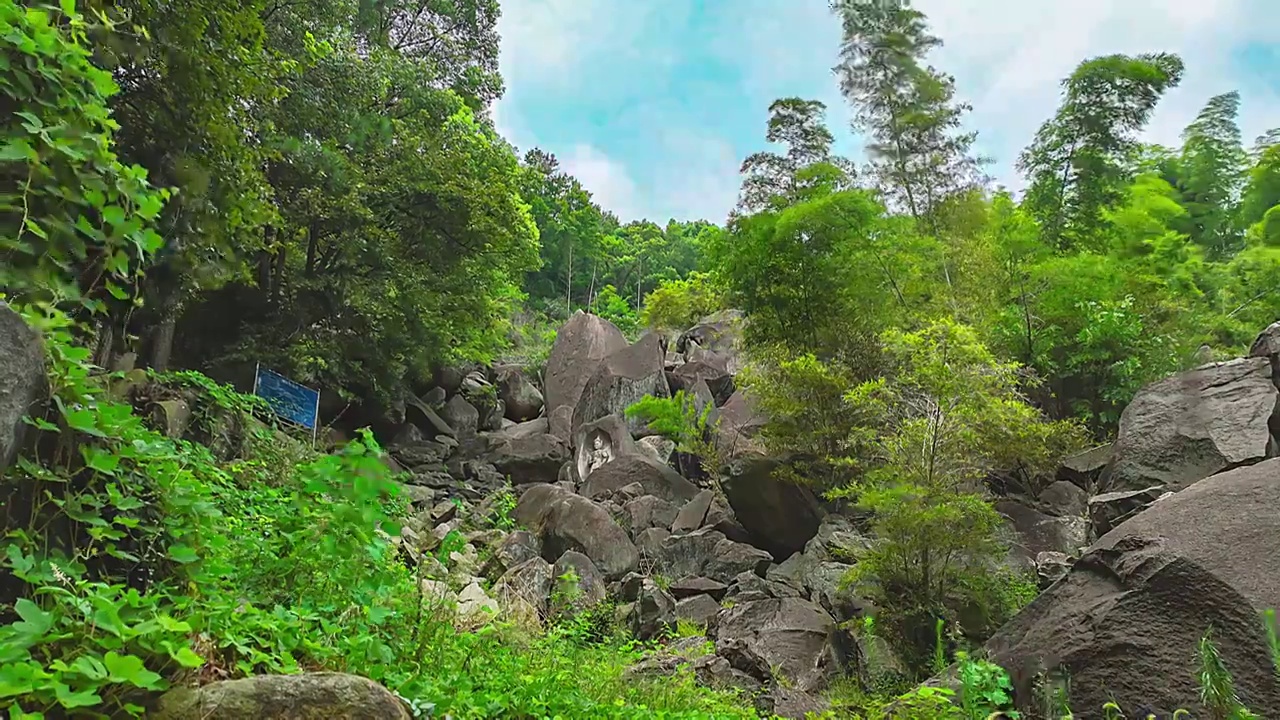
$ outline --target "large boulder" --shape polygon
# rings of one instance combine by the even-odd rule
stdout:
[[[1067,481],[1073,483],[1086,492],[1092,491],[1101,475],[1112,459],[1113,451],[1113,445],[1107,444],[1088,449],[1069,456],[1063,460],[1057,471],[1055,479],[1059,481]]]
[[[23,419],[25,415],[38,414],[39,402],[45,394],[46,382],[44,363],[44,348],[38,333],[4,303],[0,301],[0,475],[12,463],[23,444],[27,426]]]
[[[690,500],[699,493],[699,489],[669,466],[660,463],[646,454],[638,453],[617,457],[596,468],[586,475],[581,489],[583,495],[591,499],[606,497],[633,483],[639,483],[646,493],[680,505]]]
[[[1005,518],[1015,535],[1015,548],[1028,562],[1032,562],[1039,553],[1047,551],[1060,552],[1069,555],[1075,555],[1087,544],[1089,523],[1083,516],[1061,517],[1047,515],[1018,501],[1005,499],[995,502],[995,509]]]
[[[1270,426],[1280,395],[1272,381],[1269,359],[1255,357],[1210,364],[1166,378],[1142,389],[1123,412],[1111,463],[1103,475],[1100,492],[1135,490],[1158,486],[1175,492],[1223,470],[1275,456],[1275,445]]]
[[[700,361],[684,363],[670,373],[669,381],[672,392],[682,391],[691,392],[699,381],[704,381],[717,407],[724,404],[735,391],[734,379],[723,367]]]
[[[684,355],[687,362],[702,362],[717,366],[731,375],[739,374],[744,364],[741,349],[741,327],[744,319],[740,311],[730,309],[705,317],[696,325],[681,334],[676,343],[676,350]]]
[[[610,415],[622,415],[627,408],[645,396],[666,397],[669,393],[663,366],[663,353],[658,335],[648,334],[628,347],[615,351],[602,360],[584,386],[572,417],[574,428]],[[638,419],[626,421],[634,435],[644,434],[646,424]]]
[[[580,399],[585,385],[594,374],[601,360],[613,353],[627,347],[627,340],[620,330],[610,322],[597,316],[578,311],[559,330],[546,364],[545,389],[545,404],[549,417],[553,419],[551,431],[567,441],[572,440],[572,414]],[[556,423],[555,412],[562,407],[569,408],[560,417],[569,421]]]
[[[442,415],[446,423],[457,432],[459,437],[471,437],[475,436],[480,426],[481,415],[479,410],[462,395],[455,395],[448,400],[443,409]]]
[[[523,422],[535,419],[543,409],[544,397],[534,383],[530,381],[521,367],[510,365],[496,367],[494,373],[498,391],[498,396],[505,408],[505,415],[508,419],[518,422]]]
[[[172,690],[160,698],[158,710],[148,716],[161,720],[241,720],[248,718],[264,720],[407,720],[412,717],[404,702],[386,688],[366,678],[338,673],[319,672],[288,675],[265,675],[215,682],[199,688],[181,688]]]
[[[1067,574],[995,634],[987,646],[996,661],[1012,671],[1020,702],[1031,703],[1036,670],[1062,668],[1071,679],[1072,704],[1079,708],[1098,708],[1113,698],[1128,715],[1169,717],[1179,707],[1201,717],[1196,664],[1197,643],[1209,627],[1243,702],[1256,712],[1269,713],[1280,706],[1280,688],[1259,618],[1262,612],[1280,603],[1280,460],[1274,459],[1210,477],[1164,498],[1097,541]]]
[[[486,458],[501,474],[508,476],[514,485],[533,483],[555,483],[561,467],[571,457],[564,441],[557,436],[545,433],[518,437],[506,437],[491,447]]]
[[[688,534],[668,536],[663,542],[659,565],[671,577],[701,576],[729,584],[737,575],[746,572],[763,576],[770,563],[771,555],[748,544],[732,541],[716,530],[705,528]]]
[[[554,563],[565,551],[576,550],[590,558],[609,580],[618,579],[638,566],[639,553],[629,537],[604,508],[581,496],[553,484],[531,484],[522,494],[513,513],[516,520],[541,540],[544,558]]]
[[[780,561],[802,549],[817,532],[824,514],[812,489],[781,480],[775,474],[782,460],[767,455],[755,435],[766,421],[746,396],[738,391],[720,409],[717,445],[724,464],[722,486],[725,497],[738,522],[748,533],[753,544],[772,553]]]
[[[786,685],[805,692],[825,690],[830,680],[842,674],[847,662],[847,649],[839,636],[835,620],[818,605],[800,598],[790,597],[757,600],[739,603],[721,614],[716,623],[716,638],[723,641],[734,640],[742,642],[766,660],[774,675],[784,677]]]

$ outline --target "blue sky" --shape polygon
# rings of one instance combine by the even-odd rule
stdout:
[[[624,218],[724,220],[736,196],[741,158],[762,148],[768,104],[777,97],[798,96],[826,101],[838,151],[862,161],[860,142],[848,127],[849,112],[832,75],[841,35],[826,0],[501,0],[502,70],[508,90],[493,112],[500,131],[522,150],[537,146],[556,154],[606,208]],[[1209,96],[1234,89],[1242,93],[1241,125],[1247,142],[1270,127],[1280,126],[1280,0],[915,0],[945,44],[930,61],[956,76],[959,96],[974,106],[967,125],[979,132],[979,151],[996,159],[991,171],[998,181],[1017,189],[1023,184],[1012,167],[1018,153],[1057,105],[1060,79],[1084,58],[1114,52],[1172,51],[1181,54],[1188,68],[1181,86],[1166,96],[1146,133],[1149,140],[1172,144]]]

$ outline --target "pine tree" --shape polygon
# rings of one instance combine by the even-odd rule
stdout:
[[[769,142],[787,145],[787,153],[783,155],[771,152],[758,152],[746,157],[739,171],[744,175],[738,206],[741,211],[754,212],[773,206],[792,204],[811,185],[821,179],[803,171],[820,164],[828,164],[835,184],[843,188],[852,183],[856,172],[849,160],[831,155],[834,137],[824,123],[826,106],[820,101],[792,97],[776,99],[769,107],[770,116],[766,137]]]

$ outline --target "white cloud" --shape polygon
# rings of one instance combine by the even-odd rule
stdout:
[[[1014,168],[1017,156],[1059,104],[1060,80],[1085,58],[1111,53],[1174,52],[1182,56],[1187,70],[1180,86],[1165,96],[1145,134],[1148,140],[1172,144],[1209,97],[1234,89],[1242,90],[1241,126],[1246,142],[1280,121],[1280,80],[1242,76],[1233,53],[1246,43],[1280,44],[1280,23],[1275,23],[1272,0],[914,0],[945,44],[931,61],[956,77],[959,96],[975,106],[966,124],[979,132],[979,151],[994,158],[996,180],[1016,189],[1024,184]],[[683,24],[692,4],[685,0],[503,0],[501,68],[509,86],[589,104],[602,63],[649,72],[672,64],[681,48],[662,41]],[[847,132],[850,114],[831,71],[839,49],[839,27],[825,0],[727,0],[702,6],[716,32],[701,37],[702,46],[741,75],[735,92],[753,100],[751,116],[724,119],[740,138],[744,124],[762,146],[768,103],[779,96],[798,95],[824,100],[840,151],[856,155],[862,143]],[[573,145],[561,159],[607,207],[623,217],[723,219],[735,199],[740,159],[718,127],[683,125],[654,111],[648,122],[664,132],[634,141],[647,143],[644,165],[624,164],[597,145]],[[495,121],[504,135],[523,148],[548,141],[532,135],[508,102],[495,107]],[[708,103],[702,98],[680,98],[691,103]]]
[[[637,207],[638,195],[637,186],[625,167],[596,148],[585,144],[580,144],[572,147],[568,153],[558,156],[562,168],[580,181],[602,208],[613,211],[623,221],[640,218],[643,212]]]
[[[982,150],[998,160],[994,171],[999,181],[1017,189],[1024,184],[1013,168],[1018,152],[1029,143],[1039,125],[1053,114],[1060,100],[1060,81],[1086,58],[1113,53],[1173,52],[1182,56],[1187,68],[1180,86],[1165,95],[1144,135],[1150,141],[1177,145],[1182,130],[1211,96],[1237,88],[1243,91],[1241,126],[1247,141],[1280,118],[1280,95],[1240,86],[1243,80],[1232,65],[1232,51],[1249,42],[1280,42],[1280,26],[1270,22],[1262,0],[1080,0],[1064,2],[917,0],[916,6],[929,16],[932,30],[946,42],[935,59],[937,65],[956,76],[959,93],[975,107],[967,125],[979,131]]]

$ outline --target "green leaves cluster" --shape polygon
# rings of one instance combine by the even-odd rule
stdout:
[[[110,29],[112,23],[102,12],[85,17],[71,0],[59,3],[6,3],[0,10],[0,90],[7,99],[7,111],[0,133],[0,289],[21,301],[47,300],[101,312],[104,300],[127,300],[140,278],[140,270],[162,245],[153,224],[170,194],[150,186],[146,169],[122,162],[113,149],[113,138],[119,128],[106,103],[119,90],[110,73],[92,64],[91,36],[101,29]]]

